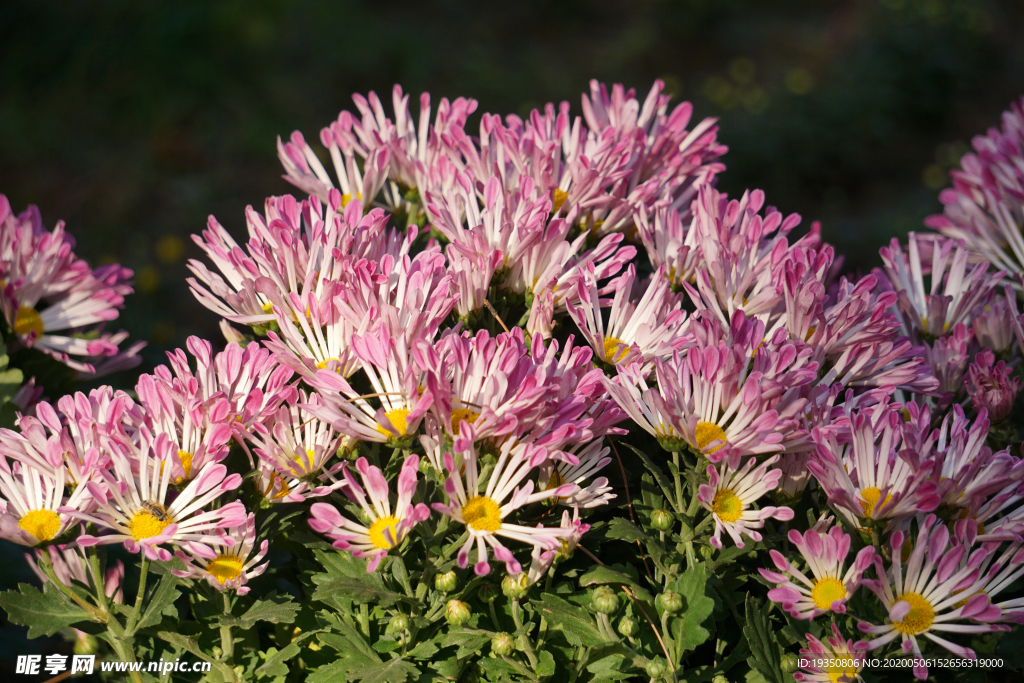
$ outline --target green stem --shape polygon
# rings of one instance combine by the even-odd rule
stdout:
[[[494,625],[495,630],[499,632],[502,631],[501,625],[497,616],[493,600],[487,603],[489,608],[491,618]]]
[[[128,636],[134,636],[140,616],[145,594],[150,561],[143,555],[140,567],[140,575],[137,595],[132,612],[126,625],[125,631]]]
[[[108,606],[107,597],[105,593],[105,580],[102,574],[97,548],[93,547],[88,550],[89,562],[93,577],[94,587],[98,607],[106,613]]]
[[[680,455],[678,451],[673,451],[672,455],[674,467],[673,472],[677,502],[677,510],[684,510],[683,501],[683,491],[681,475]]]
[[[106,623],[110,617],[108,611],[98,609],[84,600],[73,590],[58,579],[52,569],[48,561],[44,560],[39,562],[39,566],[52,584],[63,594],[74,602],[91,616],[95,620],[101,623]]]
[[[110,643],[113,650],[119,661],[133,663],[136,661],[133,648],[129,642],[130,638],[115,637],[111,639]],[[130,677],[133,683],[142,683],[142,678],[140,673],[129,667]]]
[[[527,657],[533,670],[537,670],[538,660],[530,643],[529,634],[524,632],[520,634],[523,624],[520,605],[517,599],[510,599],[512,610],[513,618],[516,628],[516,633],[521,635],[521,642],[523,646],[524,653]]]
[[[220,628],[221,646],[224,660],[230,663],[233,663],[233,657],[234,641],[231,625],[222,625]],[[222,592],[223,602],[223,611],[224,615],[230,616],[232,611],[231,601],[228,595],[227,591]]]

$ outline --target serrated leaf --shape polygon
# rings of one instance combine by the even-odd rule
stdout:
[[[578,646],[586,645],[591,646],[605,641],[600,632],[587,611],[551,594],[544,594],[541,600],[532,600],[531,604],[550,622],[557,626],[571,645]]]
[[[650,539],[644,532],[629,521],[620,517],[611,520],[607,527],[606,536],[611,539],[633,542],[640,541],[645,543]]]
[[[315,574],[310,578],[317,587],[312,598],[331,605],[340,606],[335,600],[339,595],[358,603],[372,603],[387,607],[401,600],[411,602],[415,601],[399,593],[389,590],[377,573],[366,573],[365,564],[357,564],[350,553],[315,551],[316,558],[327,571]]]
[[[181,634],[171,631],[160,631],[156,635],[163,640],[182,649],[183,650],[198,657],[204,661],[213,661],[210,657],[202,652],[197,638]]]
[[[92,616],[64,595],[48,581],[41,591],[32,585],[23,583],[18,585],[18,590],[7,591],[0,595],[0,606],[7,614],[9,620],[13,623],[30,627],[27,635],[30,639],[42,636],[50,636],[64,628],[83,621],[93,621]]]
[[[429,640],[419,643],[407,653],[410,658],[417,659],[429,659],[440,650],[433,641]]]
[[[381,661],[376,652],[371,648],[362,635],[356,628],[337,615],[328,613],[322,621],[331,628],[331,632],[323,632],[318,638],[321,642],[338,651],[343,657],[351,659],[360,659],[365,663],[372,663]]]
[[[545,677],[554,675],[556,671],[556,666],[554,658],[550,651],[544,650],[538,654],[538,663],[536,672],[538,676]]]
[[[609,566],[595,566],[579,578],[580,585],[584,587],[601,584],[616,584],[628,586],[639,600],[646,602],[653,602],[653,596],[637,582],[635,578],[626,573],[626,566],[616,564]]]
[[[419,671],[413,664],[402,659],[393,659],[386,662],[382,662],[350,669],[347,673],[349,681],[361,681],[365,683],[403,683],[411,676],[418,677]]]
[[[159,624],[162,620],[165,613],[169,616],[176,616],[177,612],[173,609],[173,605],[179,594],[178,585],[179,579],[168,571],[162,578],[148,600],[142,616],[138,625],[139,629],[145,628]]]
[[[237,626],[245,630],[251,629],[257,621],[264,621],[272,623],[290,623],[294,621],[296,614],[300,611],[301,606],[293,602],[290,596],[278,596],[272,593],[264,599],[258,600],[244,613],[238,617],[227,615],[220,620],[223,625]]]
[[[476,652],[492,638],[489,632],[474,629],[452,628],[444,637],[441,644],[444,647],[459,646],[456,655],[456,659],[462,659]]]
[[[747,663],[762,675],[768,683],[789,683],[793,680],[791,675],[783,672],[781,668],[782,650],[774,636],[769,616],[765,614],[755,600],[748,596],[745,607],[746,613],[746,622],[742,630],[751,652],[751,656],[747,659]]]
[[[371,647],[378,653],[387,653],[398,649],[401,647],[401,643],[396,640],[379,640],[371,644]]]
[[[713,598],[707,594],[707,568],[703,565],[697,565],[689,568],[681,575],[677,582],[677,589],[684,599],[684,609],[673,622],[673,634],[678,647],[683,651],[691,651],[706,641],[710,635],[709,631],[700,625],[712,614],[715,604]]]
[[[273,652],[266,660],[263,664],[256,669],[255,673],[260,676],[282,677],[287,676],[290,670],[284,663],[299,654],[301,650],[301,644],[313,636],[319,634],[318,630],[303,633],[285,647],[278,651]]]
[[[678,512],[682,512],[676,504],[675,486],[649,456],[630,444],[624,444],[634,452],[642,461],[654,478],[669,504]]]

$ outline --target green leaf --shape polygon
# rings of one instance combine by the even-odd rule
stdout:
[[[336,650],[345,658],[354,659],[359,659],[367,663],[379,662],[380,658],[377,654],[369,645],[358,630],[347,621],[335,614],[320,612],[324,624],[330,627],[331,631],[321,633],[318,639],[323,643]]]
[[[646,544],[650,539],[644,532],[629,521],[620,517],[616,517],[610,521],[607,527],[606,536],[611,539],[633,542],[639,541]]]
[[[681,651],[691,651],[706,641],[710,635],[709,631],[700,625],[712,614],[715,605],[714,600],[707,592],[707,568],[703,565],[696,565],[687,569],[677,581],[677,589],[684,599],[684,609],[673,622],[673,636]]]
[[[775,638],[769,616],[763,612],[755,600],[748,596],[745,607],[746,613],[746,623],[742,630],[751,652],[751,656],[747,659],[747,663],[762,675],[768,683],[789,683],[793,680],[791,675],[783,672],[781,668],[782,650]]]
[[[490,632],[473,629],[453,628],[444,636],[441,645],[444,647],[459,646],[456,655],[456,659],[462,659],[476,652],[492,639]]]
[[[429,659],[440,650],[433,641],[428,640],[420,642],[408,652],[408,656],[414,659]]]
[[[419,672],[416,666],[402,659],[392,659],[392,660],[349,669],[347,673],[348,680],[366,683],[401,683],[405,681],[411,676],[418,677]],[[311,677],[310,682],[315,683]]]
[[[645,602],[653,602],[653,598],[648,591],[641,586],[634,577],[626,573],[632,567],[616,564],[609,566],[595,566],[579,578],[580,585],[584,587],[600,584],[618,584],[628,586],[637,598]]]
[[[168,572],[163,577],[149,597],[141,619],[138,625],[139,629],[157,625],[162,621],[164,615],[176,617],[178,612],[173,606],[179,594],[178,586],[179,578]]]
[[[387,589],[378,573],[368,573],[364,562],[351,557],[351,553],[316,551],[314,555],[327,572],[312,575],[312,581],[317,586],[312,598],[334,606],[345,607],[336,600],[339,596],[357,603],[372,603],[387,607],[401,600],[416,603],[411,598]]]
[[[320,632],[318,631],[309,631],[302,634],[293,641],[279,651],[272,647],[267,652],[268,656],[265,662],[256,669],[255,673],[260,676],[279,677],[287,676],[290,670],[284,663],[299,654],[302,643]]]
[[[219,620],[222,625],[237,626],[245,630],[251,629],[257,621],[264,621],[272,623],[290,623],[294,621],[296,614],[300,611],[301,606],[293,602],[290,596],[279,596],[274,593],[269,593],[265,599],[256,601],[245,613],[238,617],[226,615]]]
[[[551,594],[544,594],[541,600],[532,600],[531,604],[550,622],[558,626],[570,644],[576,646],[586,645],[591,646],[605,641],[600,632],[587,611]]]
[[[658,466],[644,453],[630,444],[624,444],[634,452],[639,457],[650,472],[661,489],[667,501],[675,508],[676,512],[682,512],[676,504],[675,486]]]
[[[208,655],[204,654],[196,637],[187,636],[173,631],[160,631],[156,635],[163,640],[205,661],[211,662],[213,661]]]
[[[376,652],[383,653],[391,652],[400,648],[402,644],[396,640],[378,640],[370,645]]]
[[[554,675],[556,671],[556,666],[554,658],[550,651],[544,650],[538,654],[538,663],[536,672],[538,676],[545,677]]]
[[[29,626],[28,638],[53,635],[62,629],[82,621],[93,621],[93,617],[60,592],[52,583],[47,582],[41,591],[32,585],[20,583],[17,591],[7,591],[0,595],[0,606],[7,614],[12,623]]]

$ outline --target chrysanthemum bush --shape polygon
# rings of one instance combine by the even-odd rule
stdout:
[[[0,596],[10,622],[29,626],[28,637],[63,633],[81,651],[120,661],[191,658],[212,663],[207,681],[393,681],[610,680],[715,681],[990,680],[1022,664],[1015,624],[1024,621],[1024,468],[1020,392],[1024,345],[1024,99],[973,145],[927,228],[881,249],[882,269],[848,274],[818,228],[770,207],[759,189],[730,198],[715,188],[725,152],[713,120],[694,121],[689,103],[671,106],[659,81],[646,96],[593,83],[577,116],[568,103],[517,116],[476,115],[476,101],[420,98],[418,115],[397,86],[389,109],[371,92],[320,132],[318,147],[297,132],[277,145],[286,179],[299,190],[246,209],[247,239],[238,242],[214,218],[194,240],[207,258],[190,262],[192,293],[219,318],[227,344],[192,338],[128,393],[107,387],[74,393],[70,381],[135,366],[140,348],[106,329],[130,293],[129,270],[86,265],[61,225],[48,231],[34,208],[16,216],[0,195],[1,307],[5,318],[0,445],[0,536],[21,546],[41,582]],[[912,667],[867,667],[866,661],[914,656]]]

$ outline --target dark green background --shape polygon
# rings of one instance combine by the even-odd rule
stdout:
[[[548,101],[569,100],[576,114],[589,78],[625,83],[645,94],[654,78],[664,78],[671,93],[695,103],[696,116],[721,116],[721,140],[731,147],[720,186],[733,194],[751,186],[765,188],[769,203],[823,222],[824,235],[858,268],[871,268],[883,241],[920,227],[922,218],[938,209],[936,194],[972,136],[997,123],[999,113],[1024,90],[1024,4],[1017,0],[730,1],[722,0],[521,1],[486,4],[476,1],[378,3],[324,2],[312,7],[289,2],[37,2],[0,0],[0,187],[18,211],[31,202],[40,205],[47,226],[64,218],[90,262],[119,261],[136,270],[138,286],[121,320],[134,337],[150,340],[146,365],[163,361],[162,350],[182,344],[189,333],[217,339],[217,318],[196,303],[185,285],[184,258],[200,256],[187,235],[201,230],[211,212],[238,237],[243,235],[245,204],[261,205],[265,196],[289,192],[276,159],[274,138],[300,128],[312,141],[321,127],[351,105],[350,94],[374,89],[388,97],[396,81],[414,94],[475,97],[484,111],[524,113]],[[51,654],[54,645],[24,644],[18,628],[0,634],[3,668],[29,646]],[[28,574],[16,551],[4,543],[5,583]]]
[[[922,218],[937,209],[936,193],[972,135],[994,124],[1011,99],[1024,92],[1024,4],[1017,0],[730,1],[726,0],[486,3],[452,0],[438,3],[151,2],[0,2],[0,188],[17,210],[36,202],[49,226],[62,217],[79,240],[79,252],[93,262],[117,260],[137,271],[137,290],[121,320],[135,337],[151,340],[147,361],[161,362],[163,349],[182,344],[188,334],[218,337],[215,316],[196,304],[185,285],[184,258],[200,256],[187,236],[202,229],[213,212],[236,236],[243,234],[245,204],[261,205],[264,196],[289,192],[276,159],[274,138],[300,128],[310,139],[343,108],[351,108],[350,93],[374,90],[387,96],[396,81],[415,95],[428,89],[434,97],[466,95],[480,100],[480,110],[524,113],[548,101],[569,100],[576,114],[589,78],[626,83],[644,94],[658,76],[677,97],[693,100],[697,116],[721,116],[721,138],[730,148],[720,186],[734,193],[749,187],[765,188],[769,203],[823,222],[825,236],[857,267],[873,266],[882,241],[920,227]]]

